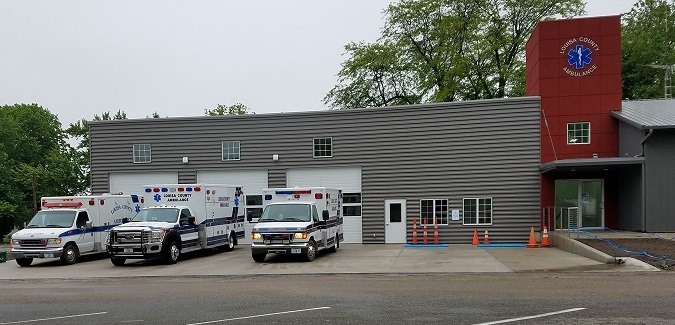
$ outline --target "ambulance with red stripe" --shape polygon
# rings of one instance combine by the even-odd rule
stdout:
[[[182,253],[215,248],[231,252],[245,234],[244,225],[244,206],[242,199],[243,191],[241,186],[214,184],[160,184],[158,185],[144,185],[144,191],[148,206],[141,210],[135,217],[112,229],[106,242],[112,263],[117,266],[124,265],[127,259],[163,259],[170,264],[176,263]]]
[[[342,240],[343,242],[343,223],[341,214],[342,202],[342,190],[329,189],[322,187],[304,187],[302,188],[290,188],[264,189],[264,210],[257,223],[253,228],[251,234],[252,243],[251,248],[253,261],[263,262],[268,253],[298,255],[310,262],[314,260],[318,251],[326,249],[336,253]]]
[[[121,195],[103,194],[105,195],[84,196],[45,197],[41,199],[41,209],[31,220],[25,228],[13,234],[11,240],[12,246],[11,253],[19,266],[29,266],[35,258],[60,258],[64,264],[73,264],[83,255],[106,252],[105,241],[107,232],[115,226],[121,224],[123,219],[134,217],[144,204],[143,198],[136,195]]]

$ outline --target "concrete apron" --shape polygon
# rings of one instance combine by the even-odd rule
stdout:
[[[297,256],[269,255],[264,263],[257,263],[252,260],[249,247],[245,245],[238,246],[233,252],[188,254],[176,265],[166,265],[159,261],[129,261],[122,267],[113,266],[105,255],[95,258],[90,257],[79,263],[69,266],[62,266],[58,260],[35,260],[30,267],[19,267],[13,260],[0,264],[0,279],[94,278],[99,277],[162,276],[240,276],[298,274],[416,274],[461,273],[497,273],[555,271],[645,271],[645,269],[628,263],[619,265],[601,262],[556,248],[482,248],[468,244],[456,245],[449,245],[445,248],[405,247],[401,244],[373,245],[343,244],[338,253],[320,253],[312,263],[305,262]]]

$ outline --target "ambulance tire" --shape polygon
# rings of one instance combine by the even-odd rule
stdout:
[[[120,266],[124,265],[126,260],[125,258],[121,258],[111,257],[111,261],[114,266]]]
[[[61,257],[61,261],[66,265],[71,265],[75,263],[77,261],[79,253],[77,248],[74,244],[69,244],[64,247],[63,254]]]
[[[266,254],[253,254],[252,252],[252,257],[255,262],[264,262],[266,257]]]
[[[228,244],[223,246],[223,250],[227,252],[233,251],[235,245],[233,233],[231,232],[228,236]]]
[[[314,240],[310,240],[308,244],[308,247],[305,259],[307,262],[311,262],[315,259],[317,252],[317,245],[315,241]]]
[[[17,264],[22,267],[26,267],[30,266],[33,260],[33,258],[20,258],[16,259]]]
[[[339,237],[337,233],[335,236],[334,245],[329,250],[330,252],[335,253],[338,251],[339,247]]]
[[[169,245],[167,245],[165,253],[164,252],[165,258],[165,262],[168,264],[175,264],[177,263],[180,256],[180,248],[177,241],[176,240],[172,240]]]

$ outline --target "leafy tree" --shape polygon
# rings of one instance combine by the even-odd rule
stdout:
[[[71,155],[76,162],[80,173],[83,175],[83,179],[86,185],[89,185],[90,175],[90,141],[88,120],[82,118],[81,120],[70,124],[68,128],[65,130],[65,134],[79,142],[76,147],[71,149]],[[123,111],[119,110],[112,116],[109,111],[103,112],[100,116],[95,114],[93,120],[97,121],[108,120],[118,120],[127,119],[127,114]],[[86,189],[88,186],[83,187]]]
[[[466,0],[462,1],[446,0],[403,0],[385,9],[385,22],[380,39],[373,44],[361,43],[350,43],[345,46],[347,58],[338,74],[338,84],[324,96],[324,102],[333,108],[373,107],[512,96],[520,96],[524,94],[525,51],[524,44],[539,21],[556,17],[567,17],[584,14],[584,3],[580,0]]]
[[[249,113],[249,108],[243,104],[239,103],[230,106],[226,106],[219,103],[216,108],[212,109],[204,109],[205,115],[210,116],[234,115],[245,115]]]
[[[669,2],[665,0],[641,0],[633,6],[630,12],[623,16],[622,33],[622,75],[623,97],[630,99],[646,99],[664,97],[664,83],[666,67],[671,66],[671,78],[675,76],[675,35],[675,2]]]
[[[81,192],[86,186],[71,147],[67,144],[58,118],[47,110],[36,104],[18,104],[14,105],[0,106],[0,173],[0,218],[7,220],[11,218],[14,224],[20,224],[29,220],[33,214],[33,189],[35,186],[36,197],[56,195],[69,195]]]

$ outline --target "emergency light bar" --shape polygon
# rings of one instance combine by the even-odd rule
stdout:
[[[311,194],[311,190],[278,190],[274,193],[279,194]]]
[[[194,191],[196,192],[200,192],[202,188],[198,187],[193,187],[195,188],[189,187],[184,188],[179,186],[176,190],[176,188],[147,188],[146,187],[145,192],[149,193],[152,192],[176,192],[174,191],[183,192],[183,191],[190,192]]]
[[[47,208],[64,207],[74,208],[81,207],[83,203],[79,202],[74,202],[70,201],[72,202],[43,202],[42,205]]]

